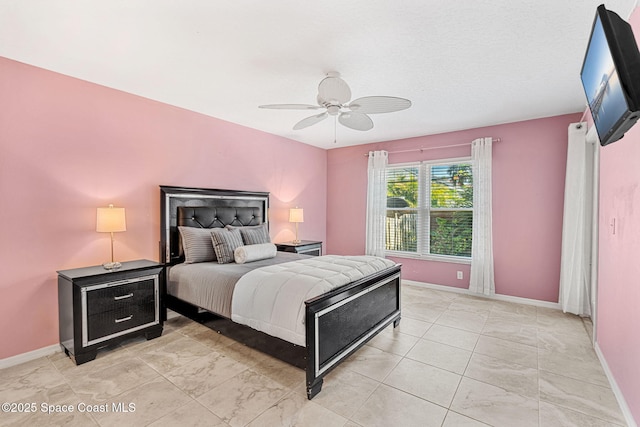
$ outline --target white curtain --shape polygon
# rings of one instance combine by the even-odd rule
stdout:
[[[588,160],[589,152],[589,146],[586,140],[587,124],[574,123],[569,126],[568,133],[568,141],[563,221],[559,302],[563,311],[584,316],[590,316],[590,292],[591,222],[586,220],[590,213],[591,192],[587,172],[590,168]]]
[[[473,292],[486,295],[495,295],[494,269],[492,235],[492,138],[486,137],[472,141],[472,154],[474,189],[473,196],[473,220],[472,243],[472,257],[469,289]]]
[[[365,253],[369,255],[384,257],[385,253],[385,232],[387,184],[386,179],[386,169],[388,162],[388,152],[384,151],[371,151],[368,157],[368,179],[367,200],[366,223],[366,238]]]

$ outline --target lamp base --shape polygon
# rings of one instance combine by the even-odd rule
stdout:
[[[119,268],[123,265],[119,262],[108,262],[103,264],[103,268],[107,270],[114,270]]]
[[[291,242],[295,244],[300,244],[301,242],[301,240],[296,239]]]

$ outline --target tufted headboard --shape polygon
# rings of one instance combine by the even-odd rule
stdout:
[[[173,264],[183,261],[183,256],[178,226],[187,226],[205,228],[216,228],[228,225],[241,226],[258,225],[262,223],[268,223],[268,209],[269,193],[180,187],[160,186],[161,198],[161,223],[160,258],[162,263]]]

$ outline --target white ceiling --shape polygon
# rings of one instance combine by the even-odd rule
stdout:
[[[327,0],[311,2],[295,0],[57,0],[0,0],[0,56],[2,56],[323,148],[338,147],[431,134],[583,111],[586,105],[579,74],[596,7],[602,0],[398,0]],[[372,116],[374,129],[363,133],[338,125],[335,144],[333,119],[295,132],[292,125],[318,111],[258,110],[260,104],[283,103],[315,103],[318,84],[328,71],[338,71],[351,88],[353,96],[385,95],[409,98],[413,104],[409,110]],[[627,20],[638,0],[609,0],[606,6]]]

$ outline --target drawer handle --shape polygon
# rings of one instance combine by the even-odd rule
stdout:
[[[116,301],[125,299],[133,297],[133,293],[129,293],[129,294],[114,297],[115,302]]]
[[[123,318],[117,319],[115,319],[115,323],[119,323],[127,321],[132,319],[133,315],[129,315],[129,316]]]

